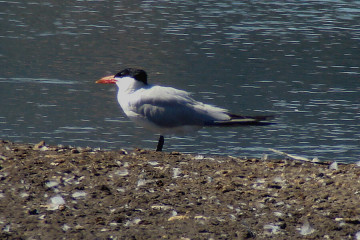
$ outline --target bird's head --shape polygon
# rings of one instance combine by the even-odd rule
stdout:
[[[140,69],[131,68],[127,68],[114,75],[108,76],[101,78],[102,79],[96,81],[96,83],[107,84],[115,84],[122,80],[120,79],[127,78],[131,78],[137,81],[141,82],[146,85],[147,85],[147,75],[145,71]]]

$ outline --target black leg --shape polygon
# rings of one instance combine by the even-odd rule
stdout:
[[[160,135],[158,143],[156,150],[157,151],[162,151],[162,150],[164,143],[164,137],[161,135]]]

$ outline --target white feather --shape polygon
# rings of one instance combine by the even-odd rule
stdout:
[[[118,79],[116,83],[119,89],[117,97],[120,105],[124,112],[132,121],[145,128],[164,135],[175,134],[181,134],[198,130],[209,122],[224,121],[230,120],[227,110],[196,101],[187,92],[173,88],[151,85],[146,85],[130,77]]]

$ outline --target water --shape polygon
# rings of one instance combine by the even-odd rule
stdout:
[[[114,87],[94,84],[95,80],[105,75],[115,73],[126,67],[139,67],[146,70],[152,83],[177,87],[193,92],[196,99],[229,109],[233,112],[243,114],[277,114],[276,125],[258,128],[206,128],[190,136],[171,137],[165,140],[165,150],[192,153],[260,157],[263,153],[272,155],[268,147],[310,158],[317,157],[321,160],[335,160],[341,162],[360,161],[360,1],[354,1],[228,1],[95,1],[74,0],[56,1],[45,0],[19,1],[0,1],[0,94],[2,100],[0,106],[0,138],[14,141],[35,143],[43,139],[49,144],[64,144],[108,148],[156,148],[157,136],[133,125],[123,114],[117,105]]]

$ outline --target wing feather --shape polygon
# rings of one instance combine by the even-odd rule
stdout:
[[[132,103],[131,110],[157,125],[164,127],[176,127],[186,125],[190,125],[203,126],[210,122],[229,120],[229,118],[227,110],[202,103],[195,100],[187,92],[168,87],[153,86],[150,90],[148,88],[146,94],[139,94],[140,98]]]

